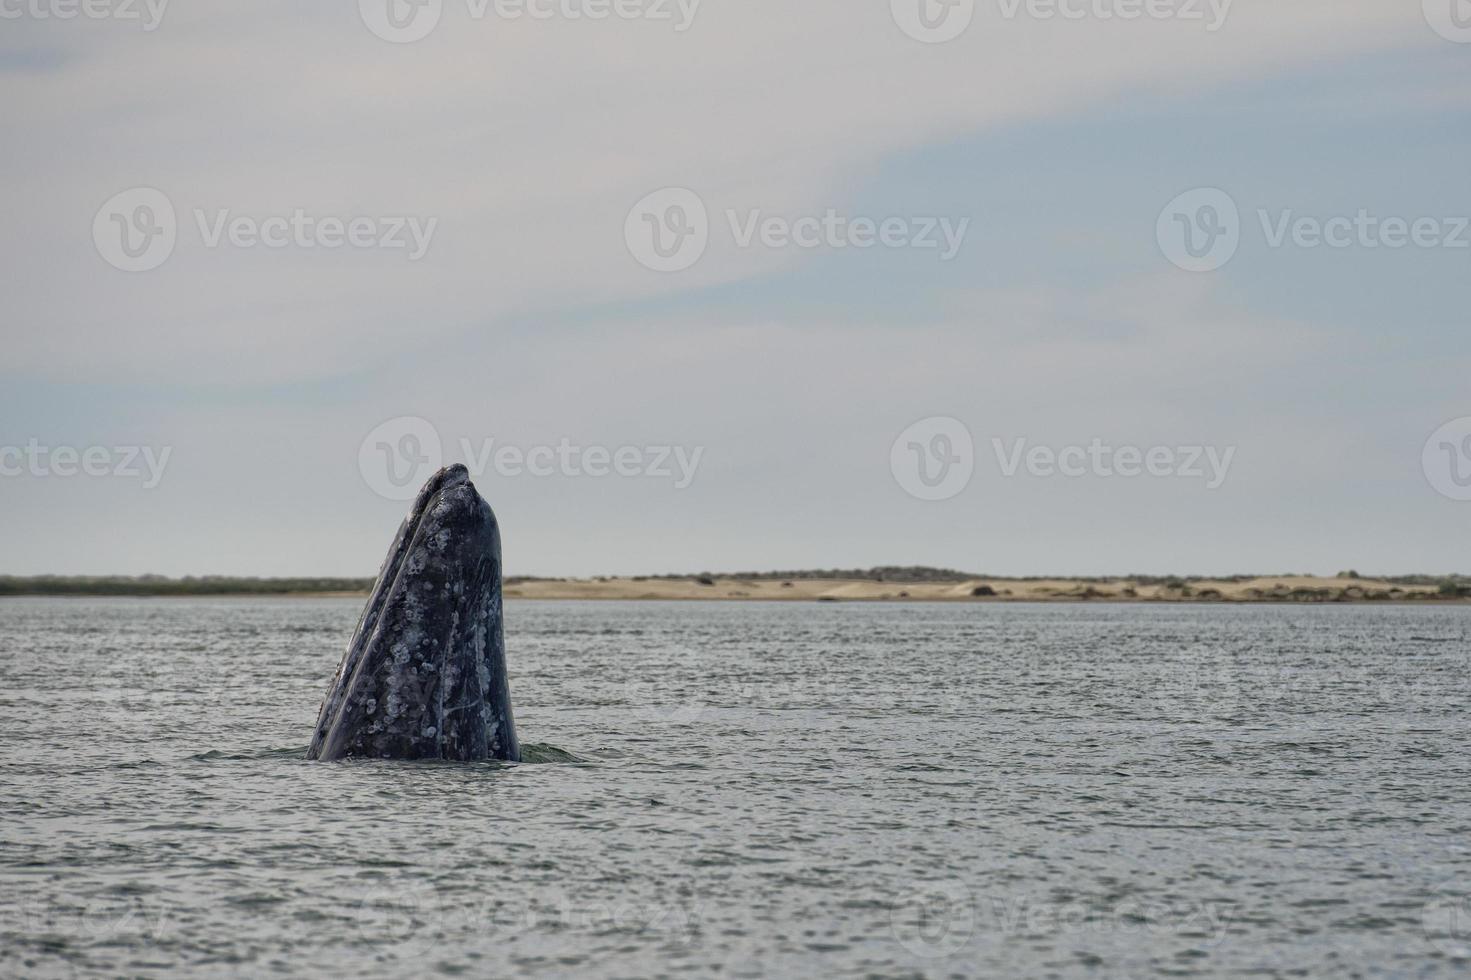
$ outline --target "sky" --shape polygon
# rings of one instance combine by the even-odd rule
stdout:
[[[436,465],[464,461],[501,521],[508,575],[589,575],[925,564],[993,574],[1468,573],[1461,532],[1471,514],[1471,85],[1471,0],[441,0],[306,4],[264,0],[0,0],[3,354],[0,358],[0,574],[372,575],[415,489]]]

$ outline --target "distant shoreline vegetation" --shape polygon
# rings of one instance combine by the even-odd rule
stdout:
[[[1090,576],[1060,574],[1023,576],[976,573],[922,566],[883,566],[869,569],[839,569],[791,571],[673,574],[626,577],[634,581],[698,580],[704,578],[739,580],[844,580],[892,583],[896,584],[953,583],[976,581],[1019,582],[1061,581],[1102,584],[1126,581],[1145,586],[1165,586],[1203,582],[1241,582],[1277,578],[1319,578],[1319,574],[1311,572],[1294,572],[1223,575],[1169,575],[1129,574]],[[1368,579],[1401,586],[1435,587],[1450,583],[1471,587],[1471,576],[1455,574],[1449,575],[1362,576],[1356,571],[1339,572],[1335,577],[1342,580]],[[566,579],[540,579],[528,578],[521,581],[562,581]],[[599,576],[592,580],[609,580],[614,576]]]
[[[1115,576],[998,576],[923,566],[883,566],[866,569],[822,569],[758,572],[672,574],[635,576],[600,576],[583,579],[526,576],[506,578],[507,587],[537,583],[610,582],[619,580],[639,583],[688,582],[713,586],[717,580],[750,582],[841,581],[899,585],[954,584],[981,581],[998,583],[1060,581],[1085,586],[1127,582],[1140,587],[1156,587],[1190,594],[1192,583],[1235,583],[1274,578],[1314,577],[1309,573],[1286,573],[1279,575],[1177,576],[1132,574]],[[367,594],[375,579],[328,577],[278,578],[211,576],[173,578],[159,575],[125,576],[41,576],[0,576],[0,596],[277,596],[343,594]],[[1435,590],[1440,598],[1471,598],[1471,576],[1408,575],[1363,577],[1386,585]],[[1349,589],[1361,576],[1351,571],[1336,575]]]
[[[103,596],[234,595],[282,595],[368,592],[374,580],[370,578],[260,578],[217,576],[172,578],[154,575],[137,576],[0,576],[0,596]]]

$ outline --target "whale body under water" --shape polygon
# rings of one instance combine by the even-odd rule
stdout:
[[[490,506],[477,492],[464,465],[439,470],[421,490],[394,541],[323,704],[306,758],[314,760],[353,758],[474,761],[492,759],[520,762],[521,752],[512,716],[503,639],[502,567],[499,528]]]

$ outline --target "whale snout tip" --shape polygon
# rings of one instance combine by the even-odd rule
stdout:
[[[446,489],[451,487],[470,483],[470,475],[465,463],[454,463],[439,470],[431,480],[440,489]]]
[[[411,514],[420,514],[432,506],[435,501],[445,499],[449,492],[458,488],[467,487],[473,491],[474,487],[467,467],[462,463],[456,463],[437,470],[424,484],[416,498]]]

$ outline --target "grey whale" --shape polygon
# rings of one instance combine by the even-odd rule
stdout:
[[[438,471],[421,490],[397,534],[322,706],[306,758],[327,761],[348,758],[473,761],[490,759],[520,761],[520,748],[512,716],[504,648],[500,530],[491,508],[476,490],[464,465],[455,465]]]

